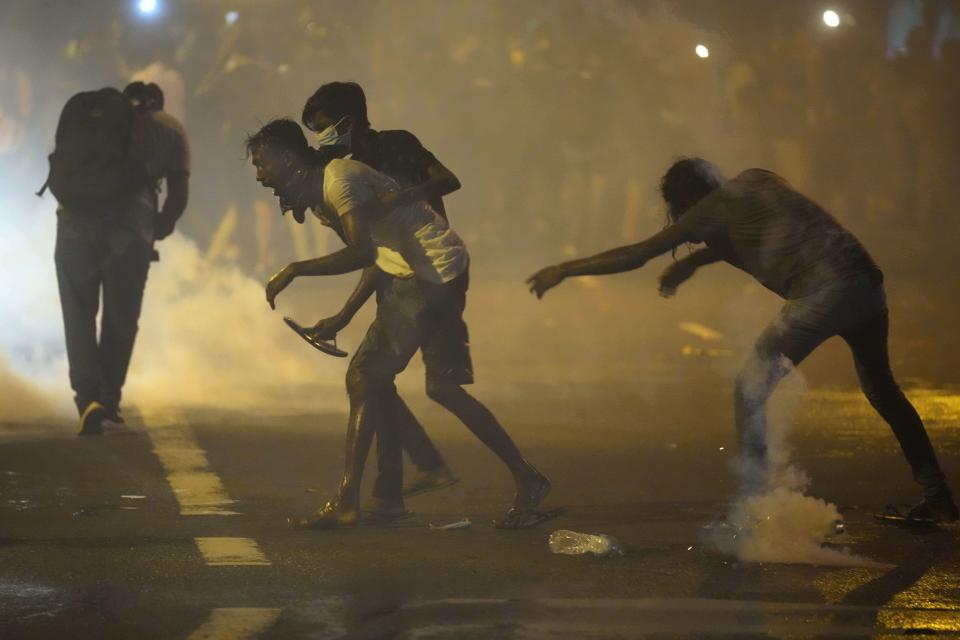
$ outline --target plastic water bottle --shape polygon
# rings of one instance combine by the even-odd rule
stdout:
[[[623,552],[618,541],[614,538],[605,534],[590,534],[580,533],[568,530],[557,530],[549,535],[549,546],[552,553],[568,555],[583,555],[589,553],[602,557],[613,556],[622,556]]]

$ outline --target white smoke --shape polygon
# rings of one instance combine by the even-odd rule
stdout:
[[[10,368],[3,353],[0,353],[0,406],[2,410],[0,417],[0,423],[18,423],[56,415],[57,411],[53,396],[28,379],[14,373]]]
[[[195,405],[228,409],[271,408],[282,411],[343,407],[343,360],[333,360],[310,348],[283,324],[281,311],[271,311],[264,298],[264,285],[231,265],[211,265],[201,254],[195,242],[177,233],[158,245],[163,259],[152,266],[147,286],[138,338],[125,395],[132,403],[156,405]],[[329,392],[318,394],[318,387]]]
[[[150,269],[135,350],[124,394],[124,405],[197,406],[236,410],[257,408],[280,413],[344,407],[342,380],[345,362],[318,354],[285,327],[280,311],[271,311],[265,301],[263,285],[232,265],[209,262],[193,241],[177,233],[158,245],[164,258]],[[76,419],[69,382],[62,321],[53,256],[56,233],[56,217],[49,202],[29,215],[0,219],[0,258],[4,264],[0,297],[0,423],[61,422]]]
[[[741,489],[723,520],[704,528],[705,540],[724,554],[735,556],[741,561],[846,566],[882,567],[889,566],[852,554],[848,550],[823,546],[843,518],[835,505],[806,494],[810,479],[805,472],[790,462],[791,453],[787,440],[790,426],[789,415],[806,390],[805,378],[782,356],[773,375],[762,368],[747,366],[741,374],[741,383],[748,388],[748,393],[767,398],[772,388],[783,376],[777,404],[768,419],[766,433],[754,434],[766,441],[769,464],[764,468],[741,454],[734,461],[734,470],[741,481]],[[761,425],[763,421],[755,421],[751,426]]]
[[[0,263],[3,267],[0,277],[0,416],[0,422],[21,422],[64,417],[72,412],[67,374],[61,315],[53,257],[56,221],[51,207],[25,206],[16,199],[7,199],[0,225]]]

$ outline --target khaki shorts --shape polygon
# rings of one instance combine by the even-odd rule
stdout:
[[[463,318],[470,275],[466,271],[455,279],[443,285],[426,283],[415,278],[398,278],[381,273],[377,288],[377,314],[364,339],[354,355],[350,365],[351,371],[379,381],[390,381],[405,368],[417,350],[421,350],[428,381],[445,381],[463,385],[474,381],[467,326]]]

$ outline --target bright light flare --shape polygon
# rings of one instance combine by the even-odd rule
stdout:
[[[155,14],[159,8],[158,0],[138,0],[137,4],[137,8],[140,13],[147,16]]]
[[[840,16],[836,11],[832,10],[826,10],[823,14],[823,21],[825,25],[831,28],[835,28],[839,26],[841,22]]]
[[[235,11],[230,11],[225,14],[225,20],[227,25],[232,25],[236,23],[239,18],[239,12]]]
[[[709,50],[706,46],[702,44],[698,44],[695,49],[695,52],[697,56],[703,59],[708,58],[710,54]]]

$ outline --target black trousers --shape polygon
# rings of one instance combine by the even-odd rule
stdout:
[[[60,224],[58,228],[55,260],[64,325],[70,380],[78,410],[82,413],[90,402],[98,401],[111,411],[118,409],[136,337],[144,290],[152,254],[151,247],[134,240],[121,253],[114,253],[107,239],[107,234]],[[100,331],[98,340],[96,321],[102,293],[103,304]]]
[[[874,274],[863,274],[844,279],[809,296],[788,301],[778,316],[765,330],[737,378],[735,393],[735,408],[744,478],[749,484],[762,477],[769,463],[767,445],[766,403],[778,382],[818,346],[832,336],[839,335],[850,347],[862,391],[869,402],[891,428],[911,469],[914,478],[928,497],[936,497],[947,491],[945,480],[933,448],[920,416],[895,381],[890,365],[888,347],[889,318],[882,284]]]

